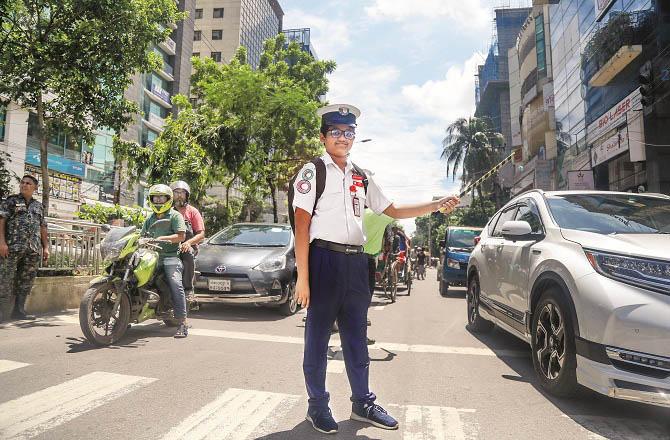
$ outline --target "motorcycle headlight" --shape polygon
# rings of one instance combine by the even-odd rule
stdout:
[[[587,258],[592,267],[600,274],[624,283],[666,294],[670,294],[670,262],[658,260],[635,257],[631,257],[615,254],[589,250],[584,250]]]
[[[447,258],[447,265],[449,268],[456,269],[460,269],[460,262],[451,258]]]
[[[267,258],[254,268],[254,270],[258,270],[264,272],[271,272],[284,269],[286,266],[286,258],[285,254],[280,256],[276,256]]]
[[[100,251],[103,261],[110,262],[116,260],[120,255],[127,243],[127,240],[115,241],[108,242],[104,241],[100,245]]]

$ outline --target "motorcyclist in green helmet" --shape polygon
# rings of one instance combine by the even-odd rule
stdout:
[[[173,192],[168,185],[161,184],[150,187],[148,198],[148,204],[153,212],[144,222],[141,233],[163,242],[159,254],[159,265],[162,269],[171,294],[175,318],[179,323],[175,338],[185,338],[188,334],[188,327],[186,321],[187,310],[184,289],[182,279],[183,265],[179,256],[179,244],[184,241],[186,233],[186,226],[183,216],[173,208]],[[154,223],[164,219],[170,220],[151,227]]]

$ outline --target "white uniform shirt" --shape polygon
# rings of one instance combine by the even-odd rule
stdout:
[[[366,240],[363,224],[363,218],[365,205],[380,215],[391,203],[374,181],[370,173],[366,170],[368,182],[367,197],[363,186],[356,186],[355,192],[359,205],[358,209],[354,210],[354,197],[350,189],[354,184],[352,163],[348,160],[344,172],[336,165],[330,155],[326,153],[321,158],[324,162],[326,170],[326,177],[324,191],[318,201],[312,217],[310,229],[310,242],[316,239],[320,239],[342,244],[357,245],[363,245]],[[300,208],[311,214],[316,196],[316,174],[315,165],[310,162],[302,167],[294,184],[294,190],[293,209]]]

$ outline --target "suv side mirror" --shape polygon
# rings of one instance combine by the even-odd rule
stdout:
[[[508,221],[503,224],[502,231],[502,235],[505,239],[513,241],[536,241],[541,239],[545,236],[543,234],[533,233],[529,223],[525,221]]]

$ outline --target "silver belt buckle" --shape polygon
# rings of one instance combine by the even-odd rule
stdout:
[[[348,254],[354,254],[358,253],[358,250],[347,246],[345,249],[345,253]]]

